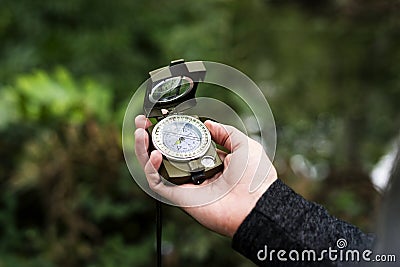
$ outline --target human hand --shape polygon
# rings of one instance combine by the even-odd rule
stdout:
[[[216,232],[227,236],[232,237],[240,225],[253,208],[260,197],[277,178],[277,173],[261,145],[232,126],[225,125],[210,121],[204,123],[209,130],[214,141],[219,144],[228,149],[232,153],[227,154],[220,151],[219,154],[224,164],[224,171],[205,181],[202,185],[212,184],[209,190],[221,191],[221,187],[225,187],[233,188],[224,197],[209,204],[196,207],[183,207],[184,210],[204,226]],[[158,170],[162,162],[162,154],[157,150],[152,151],[149,158],[148,152],[149,144],[149,137],[145,129],[149,127],[151,123],[144,115],[138,115],[135,120],[136,127],[135,136],[135,152],[140,163],[144,170],[150,188],[161,196],[179,204],[186,198],[191,196],[182,194],[176,192],[175,187],[167,186],[163,183],[157,170]],[[254,177],[258,179],[263,178],[261,185],[256,190],[251,192],[250,187]],[[178,187],[198,187],[198,185],[185,184]]]

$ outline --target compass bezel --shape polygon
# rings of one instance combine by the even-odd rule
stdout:
[[[188,161],[202,157],[208,150],[211,144],[211,137],[210,133],[205,125],[198,119],[192,116],[186,115],[171,115],[158,122],[155,126],[152,131],[152,138],[153,144],[157,150],[159,150],[163,155],[169,159],[177,161]],[[200,132],[200,145],[196,149],[185,152],[180,152],[172,150],[168,146],[164,144],[164,132],[166,127],[171,124],[176,123],[183,123],[181,122],[187,123],[191,125]]]

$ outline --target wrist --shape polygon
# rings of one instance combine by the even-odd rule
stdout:
[[[242,211],[239,216],[236,216],[230,220],[230,227],[228,227],[228,236],[232,238],[238,230],[240,226],[245,220],[256,206],[257,203],[263,195],[278,179],[274,171],[274,174],[268,176],[260,187],[256,191],[252,192],[247,192],[249,195],[248,201],[243,201],[245,202],[240,203],[238,208]],[[235,214],[234,210],[231,214]]]

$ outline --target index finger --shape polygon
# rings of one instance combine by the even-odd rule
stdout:
[[[147,119],[144,115],[140,115],[135,118],[136,131],[135,132],[135,152],[138,159],[143,168],[149,159],[148,151],[149,145],[149,138],[148,134],[145,129],[152,125],[152,124],[148,118]]]
[[[143,115],[139,115],[135,118],[135,122],[136,128],[141,128],[146,129],[152,125],[151,121]]]

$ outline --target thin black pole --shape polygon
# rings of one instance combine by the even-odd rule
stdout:
[[[162,265],[162,205],[160,201],[158,200],[156,200],[156,237],[157,249],[156,247],[157,253],[157,267],[161,267]]]

